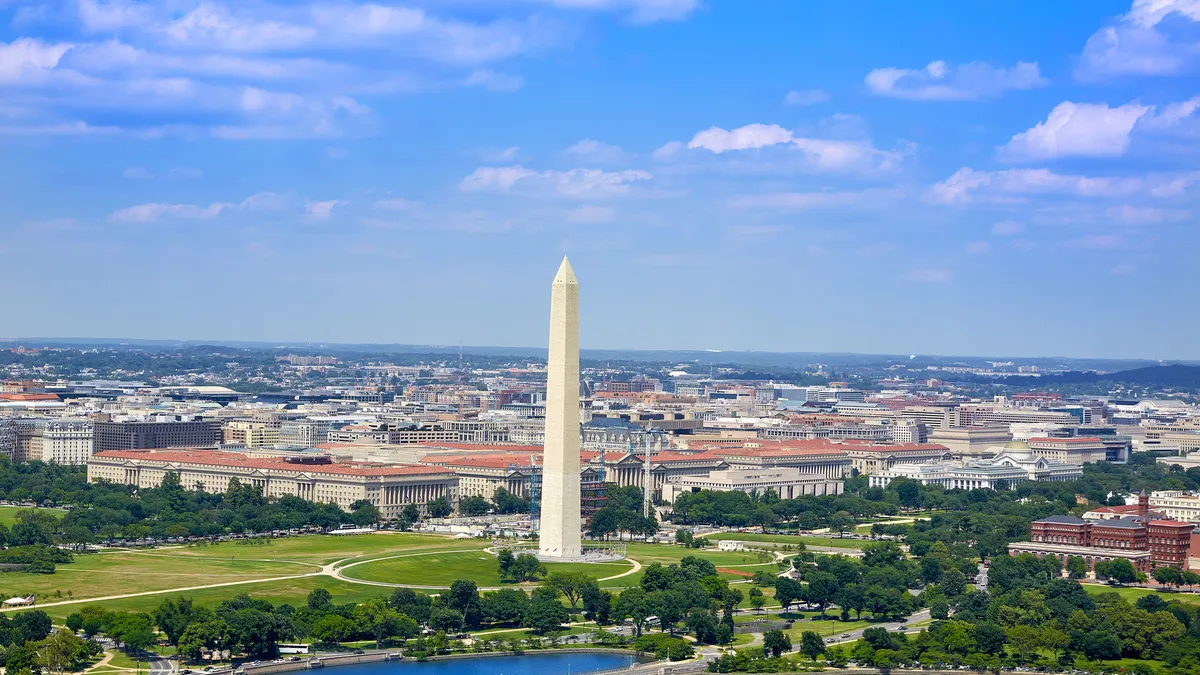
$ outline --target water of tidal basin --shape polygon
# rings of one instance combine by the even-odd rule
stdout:
[[[331,670],[330,675],[552,675],[581,674],[611,669],[626,668],[638,661],[634,655],[610,653],[547,653],[455,659],[421,662],[414,661],[384,662],[339,666]]]

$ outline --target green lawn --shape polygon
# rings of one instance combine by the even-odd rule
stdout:
[[[795,535],[761,534],[757,533],[722,532],[704,535],[704,538],[713,541],[731,540],[738,541],[780,544],[799,544],[824,546],[840,548],[861,548],[866,542],[861,540],[830,537]]]
[[[215,607],[222,601],[244,592],[254,598],[266,599],[276,605],[286,603],[295,606],[303,605],[309,593],[319,587],[330,591],[336,604],[359,603],[377,597],[388,597],[393,590],[389,588],[346,582],[331,578],[318,576],[208,589],[175,593],[165,593],[105,601],[101,605],[113,611],[151,612],[167,597],[185,597],[193,599],[198,605]],[[89,603],[85,601],[70,604],[42,607],[52,618],[59,622]]]
[[[19,511],[28,510],[36,507],[9,506],[5,505],[0,507],[0,523],[7,527],[11,528],[16,521],[16,515]],[[38,510],[51,513],[60,518],[66,514],[66,510],[53,508],[35,508]]]
[[[448,587],[454,580],[467,579],[474,581],[481,587],[494,587],[502,585],[496,557],[481,550],[476,552],[445,552],[376,560],[348,568],[342,573],[349,578],[397,584]],[[596,578],[615,576],[629,570],[632,566],[628,561],[615,561],[610,563],[550,563],[546,565],[548,572],[564,571],[585,573]]]
[[[264,546],[249,546],[231,542],[201,546],[180,547],[171,551],[183,555],[195,555],[205,557],[227,557],[231,556],[286,561],[297,561],[318,564],[327,564],[337,561],[366,557],[376,557],[390,554],[454,549],[485,548],[489,542],[475,539],[457,540],[447,536],[406,533],[381,532],[370,534],[341,536],[329,535],[309,535],[276,539]]]
[[[1167,602],[1174,600],[1186,603],[1200,604],[1200,595],[1183,592],[1161,592],[1145,588],[1121,587],[1092,584],[1084,584],[1084,588],[1089,594],[1096,595],[1115,592],[1128,602],[1134,602],[1139,598],[1146,595],[1155,594]]]
[[[56,573],[47,575],[12,572],[0,574],[0,596],[9,597],[36,594],[41,602],[125,594],[163,589],[182,588],[217,583],[304,574],[319,570],[314,565],[211,557],[179,556],[168,550],[159,552],[135,552],[113,551],[76,555],[74,562],[57,566]]]

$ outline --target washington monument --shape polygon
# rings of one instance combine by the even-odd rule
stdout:
[[[576,559],[581,557],[580,435],[579,410],[580,377],[579,372],[578,283],[568,260],[565,256],[552,283],[547,380],[540,536],[540,557]]]

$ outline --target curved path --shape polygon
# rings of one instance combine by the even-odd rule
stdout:
[[[408,588],[426,590],[442,590],[449,587],[442,585],[422,585],[373,581],[348,576],[344,575],[344,571],[350,568],[369,563],[385,560],[431,555],[478,552],[480,549],[451,550],[391,555],[346,563],[346,561],[338,561],[323,568],[322,573],[343,581],[367,585],[394,588]],[[631,558],[625,559],[633,565],[630,569],[618,574],[597,580],[601,582],[632,575],[641,570],[642,566],[639,562]],[[479,591],[494,591],[513,586],[502,587],[480,587]]]
[[[242,559],[247,561],[287,563],[313,567],[315,571],[296,574],[242,579],[198,585],[167,588],[138,592],[62,600],[37,604],[35,608],[41,608],[101,602],[131,598],[271,582],[325,576],[349,583],[392,588],[404,587],[422,590],[445,590],[448,586],[400,584],[370,581],[346,576],[342,572],[352,567],[379,560],[450,553],[473,553],[482,550],[477,548],[467,549],[445,550],[365,558],[361,556],[352,557],[322,565],[309,562],[268,559]],[[629,570],[597,580],[603,582],[634,575],[642,569],[642,563],[632,558],[625,558],[631,565]],[[197,556],[167,555],[121,549],[129,553],[151,556],[194,559],[200,561],[214,558]],[[20,611],[31,607],[0,607],[0,613]],[[491,591],[513,586],[480,588],[481,591]]]

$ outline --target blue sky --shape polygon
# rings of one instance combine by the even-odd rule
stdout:
[[[596,348],[679,348],[1200,358],[1196,213],[1200,173],[1200,1],[833,3],[698,0],[414,0],[406,4],[197,0],[0,0],[0,323],[0,335],[539,345],[545,342],[549,284],[562,254],[569,254],[581,283],[583,345]]]

